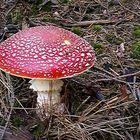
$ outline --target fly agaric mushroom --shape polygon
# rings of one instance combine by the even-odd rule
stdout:
[[[28,28],[15,34],[0,44],[0,69],[8,73],[20,77],[33,79],[30,81],[31,85],[30,88],[37,92],[38,96],[37,98],[37,102],[40,108],[45,108],[46,115],[48,114],[46,110],[52,106],[60,104],[60,92],[63,85],[63,81],[59,79],[72,77],[80,74],[92,67],[95,62],[95,56],[94,51],[90,44],[85,40],[71,32],[61,28],[53,26],[38,26],[36,27]]]

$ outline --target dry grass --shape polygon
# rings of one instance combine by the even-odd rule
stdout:
[[[56,114],[54,115],[55,117],[54,121],[49,125],[53,126],[48,130],[51,137],[56,137],[56,139],[73,139],[78,140],[80,139],[85,140],[104,139],[134,139],[134,137],[132,134],[133,131],[137,129],[138,122],[133,122],[131,121],[135,118],[134,117],[133,115],[124,116],[123,118],[122,112],[118,111],[122,106],[126,106],[127,108],[130,104],[133,105],[131,104],[135,105],[131,102],[128,102],[123,104],[115,105],[116,104],[110,105],[104,105],[100,102],[94,105],[92,104],[82,112],[79,116],[75,115],[69,115],[63,116]]]
[[[84,101],[80,103],[71,111],[75,113],[73,115],[69,114],[63,114],[55,113],[52,111],[50,112],[51,116],[44,121],[43,123],[39,121],[37,116],[35,115],[35,108],[26,108],[22,106],[22,103],[19,104],[20,107],[14,107],[14,103],[16,99],[14,94],[12,85],[8,75],[5,76],[1,73],[2,78],[1,83],[1,98],[1,112],[1,117],[0,115],[1,121],[1,139],[8,126],[12,128],[14,124],[13,125],[12,119],[17,116],[20,112],[17,110],[22,110],[22,113],[20,119],[25,118],[25,122],[29,127],[25,126],[23,121],[22,127],[28,128],[35,135],[36,139],[48,138],[55,139],[59,139],[77,140],[81,139],[84,140],[109,139],[114,140],[118,139],[125,140],[125,139],[138,140],[139,138],[139,132],[137,131],[139,124],[139,114],[140,110],[139,107],[139,103],[133,100],[125,101],[121,100],[121,96],[112,96],[112,97],[102,101],[90,101],[90,103],[88,99],[82,100]],[[34,133],[34,126],[38,128],[40,124],[43,126],[36,131],[41,131],[41,134],[37,134],[38,132]],[[28,99],[22,94],[21,103],[23,98],[26,98],[27,102],[31,100],[30,98]],[[22,92],[23,88],[19,87]],[[32,118],[33,113],[35,116]],[[24,110],[26,112],[23,114]],[[13,116],[11,115],[13,111]]]
[[[6,75],[1,72],[0,73],[1,76],[0,81],[0,98],[1,96],[0,101],[0,116],[1,124],[4,124],[4,127],[1,127],[1,128],[3,131],[1,131],[0,139],[2,139],[4,135],[4,132],[5,132],[7,127],[8,127],[8,122],[9,124],[10,118],[12,113],[15,100],[15,97],[13,87],[11,83],[10,77],[7,73]],[[10,108],[10,109],[8,108],[9,106]]]

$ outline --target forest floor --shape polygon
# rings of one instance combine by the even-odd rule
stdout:
[[[36,93],[29,89],[29,79],[26,79],[13,76],[0,72],[0,140],[66,140],[140,140],[140,1],[138,0],[54,0],[4,0],[0,2],[0,42],[4,41],[4,40],[20,30],[30,27],[41,25],[55,25],[71,31],[85,39],[90,43],[95,50],[97,59],[95,65],[85,73],[73,78],[65,79],[62,94],[65,100],[64,101],[68,109],[66,114],[62,114],[54,112],[50,112],[50,116],[42,122],[36,114]]]

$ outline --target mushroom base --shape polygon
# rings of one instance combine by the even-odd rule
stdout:
[[[48,117],[51,111],[60,112],[64,112],[64,105],[65,104],[61,103],[60,97],[60,93],[63,85],[63,81],[61,80],[51,80],[33,79],[30,81],[31,85],[30,88],[37,92],[37,106],[39,109],[38,108],[37,113],[41,119],[44,119],[47,115]]]

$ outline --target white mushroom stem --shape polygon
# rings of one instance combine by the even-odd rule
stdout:
[[[37,92],[37,102],[38,108],[40,108],[38,112],[39,115],[43,115],[48,116],[49,114],[50,109],[55,108],[55,111],[60,111],[58,112],[64,111],[64,108],[62,104],[61,105],[60,97],[60,93],[62,89],[63,83],[63,81],[61,80],[48,80],[42,79],[44,80],[40,79],[33,79],[30,81],[31,85],[30,88]]]

